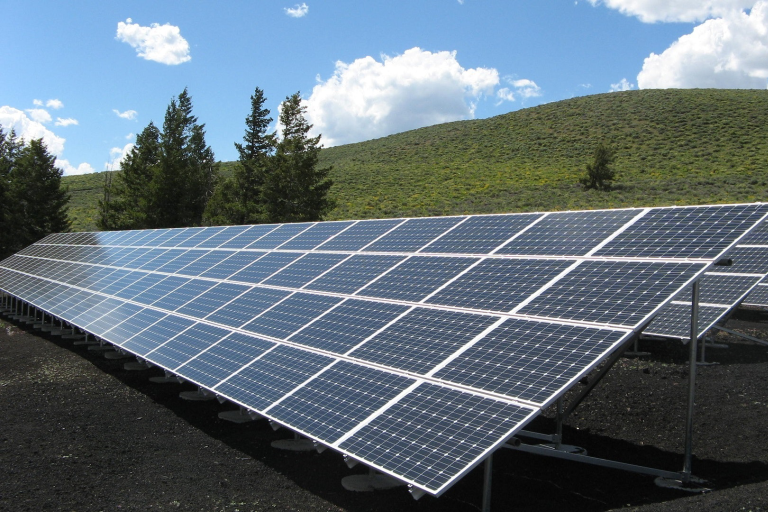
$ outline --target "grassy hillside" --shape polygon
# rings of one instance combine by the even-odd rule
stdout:
[[[768,201],[768,90],[648,90],[588,96],[535,107],[487,119],[449,123],[402,133],[371,141],[325,149],[321,154],[322,165],[333,165],[333,195],[339,204],[328,219],[441,215],[445,214],[577,209],[626,206]],[[596,145],[602,141],[616,149],[619,178],[615,189],[609,192],[582,191],[577,182]],[[64,178],[73,193],[71,212],[76,229],[92,229],[102,174]]]

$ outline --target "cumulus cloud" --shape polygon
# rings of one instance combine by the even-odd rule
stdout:
[[[90,164],[86,163],[82,163],[76,167],[71,165],[69,161],[65,159],[57,158],[56,162],[56,166],[62,169],[64,175],[75,175],[86,174],[94,172],[94,168]]]
[[[608,92],[617,92],[626,91],[630,90],[634,88],[634,84],[629,82],[626,78],[622,78],[622,80],[617,83],[611,84],[610,91]]]
[[[79,124],[77,120],[72,118],[63,118],[57,117],[57,121],[55,123],[56,126],[60,126],[64,127],[72,125],[77,125]]]
[[[14,130],[17,136],[27,141],[34,139],[43,139],[48,149],[52,154],[57,155],[62,154],[64,147],[65,139],[56,135],[40,122],[27,115],[24,111],[8,106],[0,106],[0,124],[6,133]],[[50,122],[50,115],[48,119]]]
[[[119,41],[127,43],[136,49],[138,56],[148,60],[170,65],[176,65],[192,60],[189,54],[190,48],[188,42],[181,36],[179,27],[168,24],[162,25],[155,23],[148,27],[133,23],[131,17],[124,22],[119,22],[117,26],[117,33],[116,37]]]
[[[109,162],[105,163],[105,170],[119,170],[124,159],[134,146],[133,142],[127,144],[122,148],[117,147],[113,147],[110,151],[110,158]]]
[[[40,123],[47,123],[52,121],[51,115],[44,109],[27,109],[27,114],[28,112],[30,118],[35,122]]]
[[[519,79],[515,80],[511,80],[510,83],[515,89],[518,95],[524,98],[528,98],[541,96],[542,92],[540,87],[533,81],[528,79]]]
[[[617,10],[628,16],[634,16],[647,23],[660,22],[695,22],[721,16],[751,8],[755,4],[755,0],[676,0],[672,1],[666,0],[588,0],[594,6],[601,4],[609,8]]]
[[[743,11],[707,21],[695,27],[692,33],[682,36],[661,54],[652,53],[645,61],[637,79],[639,88],[765,88],[768,83],[768,1],[762,0],[754,4],[749,14]]]
[[[113,111],[118,117],[129,120],[135,120],[137,117],[137,111],[133,110],[127,110],[123,112],[121,112],[117,109],[113,109]]]
[[[299,18],[303,17],[308,14],[309,6],[305,3],[300,4],[296,4],[294,8],[284,8],[285,12],[289,17]]]
[[[434,53],[415,47],[395,57],[383,56],[380,62],[369,56],[358,59],[351,63],[337,62],[334,75],[325,81],[319,81],[306,101],[308,119],[314,126],[314,132],[323,134],[325,144],[329,146],[365,140],[420,127],[474,117],[474,105],[472,101],[482,95],[492,95],[499,82],[499,75],[496,69],[481,68],[465,69],[457,61],[455,52],[442,51]]]
[[[57,110],[63,108],[63,102],[57,99],[51,99],[46,102],[45,106],[52,109]]]

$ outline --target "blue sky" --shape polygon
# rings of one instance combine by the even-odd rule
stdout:
[[[0,125],[27,138],[43,137],[66,174],[101,171],[108,165],[119,166],[119,160],[149,120],[161,127],[166,105],[187,86],[192,97],[195,115],[206,125],[206,138],[219,160],[236,160],[235,142],[241,142],[253,88],[263,88],[274,119],[283,98],[300,90],[311,120],[326,146],[356,142],[442,122],[494,116],[523,108],[584,95],[639,88],[706,87],[766,89],[768,82],[768,0],[551,0],[535,1],[504,0],[328,1],[231,0],[226,2],[187,0],[112,2],[85,0],[76,2],[0,0],[0,32],[5,43],[0,54]]]

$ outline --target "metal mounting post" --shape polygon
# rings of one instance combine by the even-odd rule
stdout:
[[[482,512],[490,512],[491,508],[492,479],[492,461],[493,455],[491,452],[485,460],[484,471],[484,484],[483,489]]]
[[[685,450],[683,472],[683,482],[687,484],[690,480],[691,474],[692,445],[693,435],[693,417],[695,402],[695,386],[697,366],[696,361],[696,356],[698,336],[698,310],[700,289],[699,291],[699,281],[693,283],[692,293],[691,324],[689,346],[689,378],[688,401],[688,408],[686,422],[685,445]]]

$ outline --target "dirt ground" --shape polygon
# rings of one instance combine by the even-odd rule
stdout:
[[[218,419],[217,413],[234,407],[216,402],[189,402],[179,398],[179,392],[194,389],[191,385],[149,383],[148,377],[162,375],[161,370],[124,371],[125,360],[110,360],[88,348],[6,321],[0,328],[0,511],[64,510],[68,511],[167,510],[212,511],[480,511],[482,499],[482,465],[437,499],[427,496],[416,502],[404,488],[374,493],[352,493],[341,488],[341,477],[366,471],[362,467],[349,470],[336,452],[293,453],[273,449],[269,441],[293,437],[287,430],[274,431],[265,421],[237,425]],[[493,511],[608,510],[621,508],[646,511],[768,510],[768,347],[719,333],[717,341],[728,342],[729,349],[708,349],[708,359],[720,364],[698,368],[693,474],[706,480],[711,493],[697,494],[657,487],[652,477],[504,450],[494,455]],[[687,349],[679,343],[645,341],[639,347],[652,355],[639,358],[622,358],[569,419],[564,430],[565,442],[587,448],[590,455],[676,471],[682,468],[688,374]],[[768,313],[741,309],[727,325],[768,340]],[[552,433],[554,426],[550,412],[535,421],[532,429]]]

